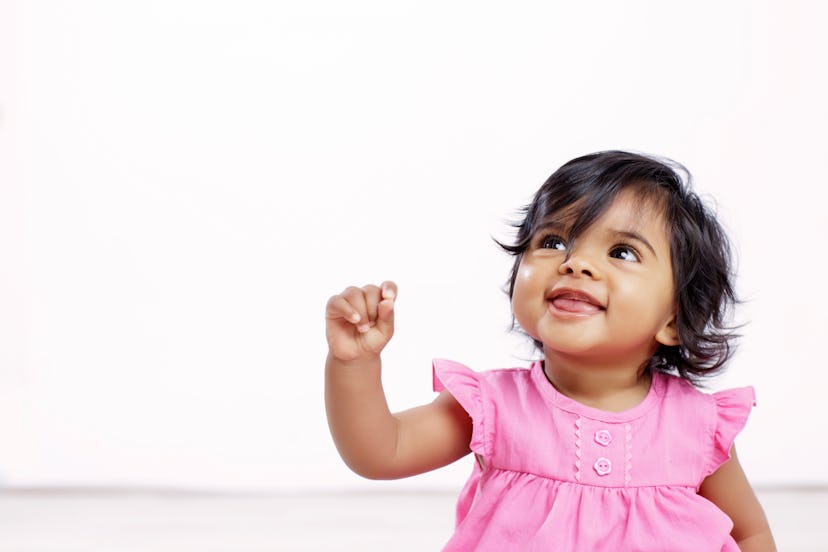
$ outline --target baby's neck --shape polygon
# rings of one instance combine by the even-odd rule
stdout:
[[[620,412],[632,408],[643,401],[648,394],[652,378],[648,369],[599,366],[587,366],[569,363],[557,358],[550,359],[548,355],[544,363],[544,371],[548,380],[560,393],[584,405],[610,412]]]

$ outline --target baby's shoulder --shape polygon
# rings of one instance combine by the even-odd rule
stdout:
[[[488,369],[479,372],[479,377],[484,384],[488,387],[498,389],[504,389],[525,388],[531,385],[533,377],[532,374],[532,367],[504,367]]]
[[[713,401],[711,393],[698,388],[689,381],[676,375],[658,372],[655,377],[660,379],[661,384],[659,386],[661,393],[665,398],[670,399],[674,402],[678,399],[692,403],[703,403],[708,404]]]
[[[482,371],[480,374],[490,379],[498,379],[511,380],[529,377],[531,372],[529,367],[511,367],[507,368],[495,368]]]
[[[449,360],[441,359],[435,359],[433,363],[435,384],[435,390],[439,391],[445,388],[455,390],[462,386],[472,389],[475,396],[492,399],[503,396],[522,395],[533,386],[533,370],[534,364],[528,367],[500,367],[488,369],[475,370],[464,364]]]
[[[752,387],[733,388],[717,391],[709,391],[697,388],[688,381],[677,376],[666,374],[658,374],[662,381],[660,386],[663,397],[661,404],[661,412],[667,411],[676,413],[682,421],[693,418],[705,420],[712,426],[720,425],[724,420],[737,419],[744,421],[751,409],[755,404],[755,393]]]

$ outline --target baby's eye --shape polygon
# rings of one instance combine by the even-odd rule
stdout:
[[[633,262],[637,262],[640,260],[637,252],[632,247],[621,245],[613,248],[609,253],[610,257],[616,258],[622,260]]]
[[[554,235],[544,236],[538,243],[538,248],[543,249],[553,249],[562,251],[566,251],[566,244],[562,238],[558,236]]]

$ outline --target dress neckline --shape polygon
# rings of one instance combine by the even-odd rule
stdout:
[[[557,408],[592,419],[608,422],[626,422],[631,421],[642,416],[660,401],[664,394],[664,389],[666,385],[666,375],[657,371],[653,371],[650,387],[644,399],[639,403],[629,409],[619,412],[606,411],[586,405],[560,393],[548,379],[543,369],[543,362],[539,360],[533,362],[530,368],[532,376],[532,380],[546,401]]]

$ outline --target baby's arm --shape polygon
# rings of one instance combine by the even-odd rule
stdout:
[[[705,479],[699,490],[700,494],[715,504],[730,517],[734,524],[731,534],[743,552],[751,551],[764,552],[777,551],[765,514],[750,485],[736,455],[735,446],[731,450],[731,458]]]
[[[386,281],[380,286],[350,287],[329,299],[326,309],[326,333],[329,349],[326,365],[325,401],[329,426],[335,443],[344,461],[356,473],[371,479],[394,479],[425,472],[448,464],[468,453],[471,434],[471,421],[468,415],[451,395],[444,392],[432,403],[394,414],[389,410],[381,383],[381,366],[380,353],[393,335],[394,325],[394,303],[397,293],[395,284]]]

